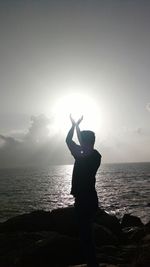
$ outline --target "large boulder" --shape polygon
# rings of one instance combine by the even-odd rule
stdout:
[[[80,244],[79,239],[72,238],[65,236],[59,234],[55,232],[41,232],[37,233],[33,232],[26,232],[28,233],[22,232],[6,233],[0,234],[0,267],[31,267],[38,266],[42,267],[53,266],[66,266],[70,264],[75,264],[83,262],[83,257],[82,252],[80,248]]]
[[[69,207],[65,208],[62,208],[54,210],[51,212],[52,226],[52,230],[59,232],[59,233],[71,236],[78,236],[78,226],[76,218],[75,213],[74,207]],[[114,242],[114,238],[113,237],[118,238],[118,234],[120,236],[122,233],[121,227],[118,219],[114,216],[112,216],[105,212],[99,209],[95,220],[96,226],[97,224],[96,229],[100,228],[99,229],[99,232],[101,232],[101,239],[102,243],[105,243],[104,240],[106,237],[106,244],[108,244],[108,236],[113,235],[112,239],[113,243]]]
[[[143,238],[145,235],[146,234],[145,231],[144,227],[139,228],[141,227],[134,227],[132,233],[132,235],[131,233],[129,240],[130,238],[131,243],[140,243]]]
[[[119,237],[123,236],[122,235],[122,229],[118,218],[115,216],[109,214],[103,210],[99,208],[97,213],[96,218],[95,220],[97,224],[101,225],[107,228],[115,235]]]
[[[147,231],[150,226],[150,223],[148,223],[147,225],[146,223],[145,231],[143,237],[143,238],[138,245],[137,254],[134,261],[135,263],[134,267],[146,267],[150,266],[150,232]]]
[[[78,233],[78,229],[77,222],[76,220],[74,207],[65,207],[67,208],[62,208],[56,209],[51,212],[52,225],[52,229],[55,231],[59,232],[59,233],[71,236],[76,236]]]
[[[136,244],[132,245],[134,244],[127,244],[119,248],[119,256],[122,260],[123,263],[125,263],[127,264],[122,266],[127,266],[131,267],[129,266],[133,267],[132,263],[135,257],[136,257],[137,250],[137,246]]]
[[[136,227],[129,227],[123,228],[124,235],[126,238],[127,243],[139,243],[142,239],[146,233],[145,231],[145,227],[140,227],[134,226]]]
[[[48,232],[22,232],[16,231],[14,232],[8,232],[0,233],[0,267],[7,267],[11,266],[11,267],[15,265],[15,263],[22,253],[28,248],[32,247],[32,245],[33,245],[40,240],[42,240],[46,239],[50,237],[55,234]]]
[[[68,265],[75,264],[83,263],[84,262],[82,252],[80,248],[79,241],[80,240],[76,239],[55,233],[56,234],[52,233],[54,234],[50,237],[44,240],[40,240],[36,242],[29,247],[24,250],[22,254],[18,260],[17,259],[16,266],[14,267],[36,267],[34,266],[43,267],[51,266],[56,267],[67,267]]]
[[[139,247],[137,251],[136,256],[135,258],[132,266],[135,267],[149,267],[150,265],[150,244],[147,245]]]
[[[141,219],[135,216],[129,214],[125,214],[122,219],[121,223],[121,227],[123,228],[130,227],[138,226],[139,227],[145,226],[144,225],[141,220]]]
[[[17,231],[44,231],[51,230],[52,226],[51,213],[49,212],[37,210],[28,214],[25,214],[14,217],[9,219],[5,222],[0,225],[0,232]]]
[[[145,230],[147,234],[150,234],[150,220],[147,224],[146,222],[145,229]]]
[[[106,245],[117,245],[119,242],[117,237],[107,228],[101,225],[95,224],[94,225],[94,234],[96,246],[100,247]]]
[[[5,222],[0,224],[0,267],[46,267],[50,266],[57,267],[66,267],[75,264],[80,264],[84,262],[83,257],[82,250],[80,247],[79,234],[74,207],[67,207],[54,210],[51,212],[41,211],[37,211],[15,217],[10,219]],[[128,264],[135,263],[134,267],[140,266],[144,267],[148,267],[149,258],[150,230],[150,222],[144,226],[139,218],[127,214],[123,217],[121,225],[117,218],[100,209],[98,209],[94,225],[95,240],[97,252],[97,255],[101,262],[116,263],[126,263]],[[122,244],[122,239],[120,238],[122,235],[126,237],[126,242]]]

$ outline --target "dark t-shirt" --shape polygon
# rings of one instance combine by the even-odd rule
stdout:
[[[95,183],[96,181],[95,176],[101,162],[101,157],[100,153],[96,150],[94,149],[89,153],[83,152],[81,146],[77,145],[76,143],[72,141],[69,145],[69,148],[72,154],[75,159],[74,168],[73,167],[72,183],[71,194],[75,197],[82,197],[88,195],[88,196],[93,195],[96,193],[95,188]]]

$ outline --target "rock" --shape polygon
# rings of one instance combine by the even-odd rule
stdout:
[[[147,222],[145,226],[149,228],[150,230],[150,220],[148,223]]]
[[[146,246],[142,246],[138,248],[136,257],[135,258],[133,263],[133,267],[149,267],[150,265],[150,244]]]
[[[101,263],[100,262],[99,267],[120,267],[118,266],[120,265],[109,264],[105,263]],[[85,264],[81,264],[83,265],[72,265],[67,267],[87,267],[87,265]],[[127,267],[129,266],[119,266],[121,267]]]
[[[52,212],[38,211],[14,217],[5,222],[0,224],[0,267],[46,267],[50,266],[55,267],[67,267],[70,265],[80,264],[84,263],[83,255],[78,234],[78,228],[75,217],[74,207],[69,207],[53,210]],[[99,209],[95,221],[94,225],[96,248],[98,259],[107,266],[114,264],[119,267],[148,267],[150,251],[149,252],[150,242],[150,222],[144,226],[139,218],[129,215],[124,215],[121,226],[118,219],[114,216],[110,215]],[[126,236],[126,243],[122,243],[121,235]]]
[[[145,230],[147,234],[149,233],[150,235],[150,220],[145,226]]]
[[[66,208],[62,208],[54,210],[51,213],[52,220],[53,226],[53,230],[58,232],[62,234],[66,234],[70,236],[77,236],[78,234],[78,226],[76,220],[74,209],[74,207],[68,207]],[[114,216],[110,215],[107,213],[99,209],[95,220],[96,224],[100,225],[105,227],[105,229],[108,228],[108,232],[111,231],[114,235],[121,236],[123,232],[122,231],[121,226],[118,219]]]
[[[129,245],[125,245],[119,248],[119,257],[122,258],[122,262],[128,264],[126,263],[130,264],[129,263],[131,264],[132,263],[134,258],[135,258],[137,250],[137,245],[135,244],[131,244]]]
[[[57,233],[56,234],[44,240],[40,240],[35,243],[24,251],[20,258],[16,263],[16,267],[29,267],[37,266],[39,267],[48,266],[59,267],[57,266],[65,267],[69,265],[70,264],[76,264],[83,263],[83,257],[79,244],[79,240],[64,236]]]
[[[131,242],[133,243],[137,243],[137,244],[141,242],[141,241],[145,235],[146,234],[145,231],[144,227],[140,228],[137,228],[135,229],[130,237]]]
[[[77,236],[78,234],[78,227],[76,221],[74,209],[74,207],[69,207],[65,208],[62,208],[56,209],[51,212],[52,224],[52,229],[55,231],[59,232],[59,233],[71,236]]]
[[[7,233],[1,234],[0,238],[0,267],[18,267],[41,266],[41,267],[49,265],[50,266],[66,266],[71,263],[72,264],[83,263],[83,257],[82,252],[80,248],[79,241],[78,239],[74,239],[66,236],[63,236],[55,232],[50,232],[34,233],[30,232],[26,233],[21,232]]]
[[[15,263],[17,259],[23,252],[27,248],[31,246],[39,240],[45,239],[49,237],[49,233],[45,232],[20,232],[16,231],[14,232],[10,232],[0,233],[0,267],[2,266],[2,267],[6,266],[6,267],[10,266],[14,266]]]
[[[97,247],[104,245],[115,245],[119,243],[118,238],[107,228],[101,225],[95,224],[94,227],[95,234],[95,238],[96,246],[99,246]]]
[[[146,267],[150,266],[150,233],[147,234],[147,230],[145,226],[144,228],[145,232],[144,230],[143,238],[141,238],[140,242],[138,242],[136,250],[136,256],[134,257],[133,266],[134,267]]]
[[[104,211],[105,210],[98,209],[97,216],[96,215],[96,220],[95,220],[97,224],[101,225],[109,229],[111,232],[119,237],[121,237],[123,233],[122,234],[122,229],[118,218],[115,216],[109,214]]]
[[[118,257],[114,256],[111,256],[106,254],[99,254],[97,255],[98,261],[99,262],[105,263],[104,267],[105,265],[105,267],[109,266],[108,264],[109,262],[111,266],[112,264],[114,267],[114,264],[117,264],[117,267],[122,266],[118,265],[118,264],[122,263],[122,259]]]
[[[118,247],[114,245],[104,245],[100,247],[98,249],[97,247],[97,252],[100,254],[105,254],[111,256],[118,256]]]
[[[150,245],[150,234],[147,234],[147,236],[146,234],[142,240],[143,243],[149,243]]]
[[[127,227],[140,226],[138,227],[144,226],[144,225],[141,220],[141,219],[135,216],[129,214],[125,214],[122,219],[121,223],[121,227],[123,228]]]
[[[0,232],[9,231],[44,231],[51,230],[52,226],[51,214],[50,212],[42,211],[38,210],[40,211],[35,211],[28,214],[25,214],[14,217],[9,219],[5,222],[1,224],[0,228]]]
[[[139,243],[142,239],[145,234],[145,228],[143,227],[126,227],[128,228],[124,228],[123,230],[126,237],[127,242],[130,243]]]

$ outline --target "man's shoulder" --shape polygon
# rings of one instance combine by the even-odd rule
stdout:
[[[95,156],[96,155],[98,156],[101,157],[101,155],[97,149],[94,149]]]
[[[94,148],[94,153],[96,157],[101,158],[102,157],[100,153],[95,149]]]

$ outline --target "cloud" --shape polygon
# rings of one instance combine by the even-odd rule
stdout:
[[[53,120],[48,118],[42,114],[38,116],[31,116],[30,120],[30,124],[27,130],[23,132],[17,131],[19,130],[14,131],[8,136],[0,134],[0,168],[7,167],[30,166],[34,166],[43,167],[55,164],[64,164],[73,163],[73,159],[65,143],[65,137],[58,132],[54,134],[53,129]],[[148,161],[150,158],[149,146],[148,145],[150,141],[150,129],[142,127],[130,127],[124,127],[115,131],[111,131],[105,136],[106,138],[102,141],[98,135],[96,141],[96,147],[102,155],[102,162],[109,162],[144,161]]]
[[[138,137],[145,137],[145,138],[150,136],[150,128],[148,127],[140,127],[142,126],[134,127],[128,127],[124,126],[124,128],[123,126],[120,132],[120,136],[123,138],[125,138],[126,135],[126,138],[130,138],[131,139],[132,137],[133,141]]]
[[[146,108],[149,113],[150,111],[150,101],[148,104],[147,102]]]
[[[8,137],[3,135],[0,135],[0,139],[5,142],[5,145],[8,146],[10,145],[11,146],[15,145],[19,142],[12,137]]]
[[[150,128],[146,127],[139,127],[135,129],[135,133],[139,136],[146,138],[149,138],[150,136]]]
[[[39,166],[44,165],[42,166],[53,164],[59,164],[63,163],[68,162],[69,158],[69,153],[67,152],[67,148],[63,139],[63,137],[58,134],[51,136],[49,127],[52,123],[50,119],[45,116],[42,114],[38,116],[31,116],[29,129],[24,133],[20,134],[20,138],[16,139],[14,136],[10,136],[0,135],[1,146],[0,147],[0,167],[6,167],[29,166]]]
[[[38,116],[31,116],[31,125],[24,139],[24,140],[33,142],[34,143],[38,143],[42,142],[43,139],[45,141],[48,137],[49,139],[49,131],[48,127],[50,123],[50,119],[48,118],[43,114],[42,114]]]

